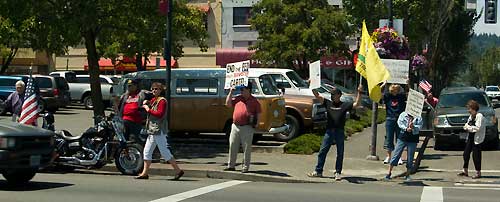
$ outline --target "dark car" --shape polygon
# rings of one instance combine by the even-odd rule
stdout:
[[[484,91],[478,89],[473,87],[455,87],[451,88],[446,88],[442,90],[439,97],[439,101],[435,109],[434,122],[434,133],[435,149],[439,150],[445,146],[464,146],[468,134],[463,128],[468,119],[469,115],[465,104],[470,100],[474,100],[479,103],[480,107],[479,112],[484,115],[486,130],[485,139],[483,145],[487,148],[493,149],[498,147],[499,140],[497,119],[495,115],[495,111],[493,106]]]
[[[6,106],[5,102],[9,95],[14,92],[16,91],[15,85],[17,81],[21,80],[25,82],[26,84],[28,77],[16,76],[0,76],[0,115],[4,115],[8,112],[11,112],[10,106]],[[35,92],[39,95],[39,91],[38,87],[35,82]],[[40,108],[39,110],[44,110]],[[42,106],[44,105],[39,105]]]
[[[12,122],[7,122],[0,124],[0,172],[10,184],[20,184],[25,183],[32,179],[39,169],[47,166],[50,162],[53,150],[54,150],[54,133],[51,131]]]
[[[39,89],[42,100],[42,111],[49,107],[55,110],[62,107],[65,107],[71,104],[71,96],[69,91],[69,87],[67,81],[62,77],[57,77],[41,75],[33,75],[35,82]],[[21,76],[25,78],[22,80],[26,80],[30,76],[24,75]]]

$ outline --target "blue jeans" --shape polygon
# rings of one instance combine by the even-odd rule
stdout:
[[[392,119],[390,118],[386,120],[386,132],[384,145],[384,149],[385,149],[388,151],[393,151],[394,149],[394,142],[397,135],[397,131],[399,128],[397,124],[397,119]]]
[[[337,148],[336,168],[336,173],[340,174],[342,170],[344,151],[344,129],[327,129],[320,148],[318,155],[318,162],[316,166],[316,172],[322,174],[327,154],[334,140],[335,140]]]
[[[407,148],[407,162],[406,166],[408,169],[412,169],[413,168],[413,164],[414,154],[416,149],[417,143],[415,142],[408,142],[398,138],[394,152],[390,161],[390,165],[395,166],[399,165],[398,164],[398,162],[401,157],[403,151],[406,146]]]

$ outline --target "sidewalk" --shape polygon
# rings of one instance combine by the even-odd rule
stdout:
[[[242,174],[240,164],[237,164],[237,171],[231,172],[222,171],[225,167],[228,157],[227,151],[215,151],[202,153],[180,154],[174,149],[174,154],[177,158],[180,167],[186,171],[184,176],[191,177],[204,177],[256,181],[279,182],[333,182],[334,169],[336,154],[336,147],[333,145],[328,154],[323,174],[325,178],[311,178],[307,177],[307,173],[313,171],[317,161],[317,153],[310,155],[298,155],[278,153],[252,153],[252,162],[249,173]],[[382,161],[385,156],[383,145],[385,130],[384,124],[378,124],[377,151],[379,157],[380,161],[370,161],[365,159],[369,152],[369,145],[371,138],[371,128],[367,128],[363,131],[354,135],[345,142],[345,147],[343,175],[343,180],[353,183],[360,183],[364,181],[377,181],[382,179],[387,173],[388,169],[388,165],[384,165]],[[174,172],[169,164],[152,163],[151,175],[168,175],[173,176]],[[405,165],[394,168],[393,175],[400,174],[406,170]],[[114,165],[111,164],[102,169],[108,171],[115,171]],[[242,162],[242,152],[238,156],[238,162]],[[192,151],[198,151],[195,147]],[[199,148],[200,151],[205,149]]]

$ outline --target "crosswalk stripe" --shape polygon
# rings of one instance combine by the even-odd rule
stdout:
[[[152,202],[175,202],[180,201],[198,196],[226,188],[237,185],[249,182],[250,181],[244,181],[232,180],[234,181],[230,181],[213,185],[208,186],[193,190],[173,195],[151,201]]]
[[[443,202],[443,194],[442,187],[426,187],[428,186],[424,187],[421,195],[421,199],[420,202]]]
[[[493,187],[500,188],[500,184],[491,184],[487,183],[485,184],[481,184],[465,183],[467,184],[461,183],[456,183],[453,185],[457,186],[470,187]]]

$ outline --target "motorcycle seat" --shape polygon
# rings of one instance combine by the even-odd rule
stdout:
[[[80,136],[72,136],[68,131],[64,130],[60,131],[57,131],[56,133],[65,140],[68,141],[73,141],[78,140],[82,137]]]

